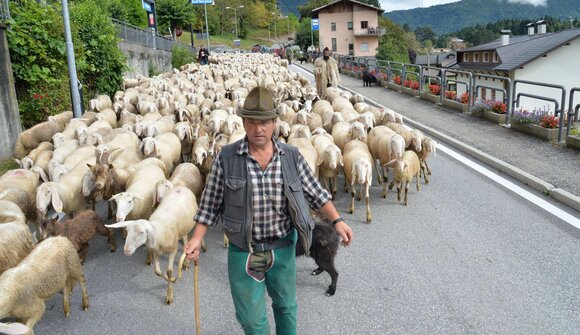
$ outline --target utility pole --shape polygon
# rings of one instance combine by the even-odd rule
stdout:
[[[570,23],[570,29],[573,29],[573,23],[575,20],[575,18],[571,16],[569,16],[568,20]]]
[[[62,7],[64,26],[66,47],[68,66],[70,81],[71,97],[74,117],[77,118],[81,116],[82,114],[81,98],[79,88],[80,83],[78,82],[76,68],[74,50],[72,42],[71,32],[70,27],[70,21],[68,7],[68,0],[61,0]]]

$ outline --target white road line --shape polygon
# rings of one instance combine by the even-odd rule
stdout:
[[[479,164],[471,160],[465,156],[441,144],[438,144],[438,149],[459,162],[481,174],[525,199],[578,229],[580,229],[580,218],[573,215],[551,204],[545,200],[537,196]],[[296,69],[312,78],[315,78],[311,73],[297,66],[291,68]],[[386,107],[374,101],[366,99],[381,107]]]

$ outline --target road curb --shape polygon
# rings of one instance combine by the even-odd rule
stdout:
[[[558,188],[551,184],[525,171],[488,154],[478,149],[457,140],[441,132],[405,116],[405,123],[406,123],[418,129],[468,155],[483,162],[488,165],[544,194],[548,195],[555,200],[572,208],[580,213],[580,197],[577,196],[565,190]],[[369,103],[378,107],[386,107],[381,104],[371,99],[365,98],[365,102]],[[347,87],[343,85],[337,85],[342,89],[346,90],[353,93],[363,94]],[[304,70],[311,73],[311,71],[299,65],[295,64]]]

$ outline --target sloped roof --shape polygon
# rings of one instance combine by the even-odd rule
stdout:
[[[373,6],[366,3],[361,2],[353,0],[336,0],[326,5],[316,8],[312,10],[312,13],[317,13],[318,11],[327,7],[333,6],[335,4],[344,1],[346,1],[358,4],[358,5],[365,6],[378,11],[381,14],[386,11],[384,9]]]
[[[481,51],[496,51],[500,59],[501,63],[493,67],[493,70],[504,71],[510,71],[516,69],[553,50],[571,41],[576,38],[580,37],[580,29],[569,29],[558,32],[530,35],[511,36],[508,45],[502,46],[501,38],[488,43],[463,50],[462,52]],[[466,68],[475,69],[473,64],[458,64],[457,68]]]

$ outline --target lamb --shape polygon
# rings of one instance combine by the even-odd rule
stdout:
[[[54,122],[58,123],[61,129],[64,129],[66,125],[73,117],[73,112],[71,111],[64,111],[64,112],[54,115],[49,116],[48,119],[49,122]]]
[[[182,186],[186,187],[192,191],[198,200],[200,199],[203,191],[205,182],[197,166],[191,163],[182,163],[175,168],[169,180],[163,180],[158,182],[156,186],[156,203],[160,202],[170,190],[177,186]]]
[[[69,239],[78,252],[81,263],[84,263],[88,250],[89,241],[97,234],[107,237],[111,247],[111,252],[116,251],[116,246],[115,239],[111,231],[105,227],[96,213],[92,210],[84,210],[77,215],[74,219],[70,219],[64,222],[58,222],[58,215],[44,222],[43,223],[43,232],[44,238],[54,236],[63,236]]]
[[[339,148],[334,144],[332,136],[328,134],[313,135],[312,143],[318,153],[318,157],[317,164],[319,168],[319,178],[326,189],[329,190],[334,197],[337,192],[337,179],[339,171],[339,165],[344,167],[343,157]]]
[[[89,101],[89,107],[91,111],[97,112],[101,112],[107,109],[113,108],[112,107],[112,102],[109,96],[105,95],[99,95]]]
[[[369,190],[372,183],[372,157],[365,142],[357,140],[352,140],[346,144],[343,153],[345,181],[345,191],[347,185],[350,184],[351,192],[351,203],[349,209],[349,213],[354,214],[354,200],[356,192],[355,183],[360,184],[361,188],[357,199],[361,201],[363,186],[365,190],[366,212],[366,219],[369,224],[372,219],[372,214],[370,208],[370,203]]]
[[[305,138],[309,140],[312,138],[312,134],[308,126],[300,124],[296,124],[298,125],[292,125],[290,129],[290,133],[287,139],[288,142],[296,138]]]
[[[353,106],[348,99],[341,97],[337,97],[332,103],[332,107],[335,112],[341,112],[346,109],[353,109]]]
[[[125,255],[131,256],[140,245],[145,244],[153,252],[154,262],[154,270],[157,275],[168,281],[168,287],[165,302],[170,305],[173,301],[173,283],[177,280],[173,275],[173,263],[178,250],[179,241],[180,237],[185,245],[187,241],[187,235],[194,226],[193,216],[197,210],[195,195],[186,187],[177,186],[167,194],[156,210],[151,215],[149,220],[140,220],[121,222],[106,226],[112,228],[122,228],[126,227],[128,232],[124,248]],[[161,273],[159,261],[164,254],[169,254],[168,263],[166,274]],[[181,271],[184,265],[185,257],[185,252],[183,252],[178,263],[178,278],[181,278]]]
[[[76,283],[79,282],[82,290],[82,308],[87,311],[89,304],[85,280],[78,255],[72,243],[66,237],[52,237],[38,244],[27,257],[16,266],[4,272],[0,277],[0,319],[9,318],[15,318],[24,322],[33,333],[33,327],[43,316],[45,309],[44,301],[62,291],[65,317],[70,315],[70,294]]]
[[[367,134],[363,124],[359,122],[355,122],[351,123],[347,122],[339,122],[333,127],[332,132],[332,136],[336,145],[340,148],[342,152],[346,144],[353,139],[357,139],[361,141],[366,142],[367,138]]]
[[[421,145],[423,140],[425,137],[421,131],[417,130],[407,130],[402,124],[398,123],[387,123],[387,126],[402,136],[405,140],[405,148],[409,150],[409,148],[419,153],[422,149]]]
[[[41,143],[40,143],[38,147],[30,151],[27,156],[20,159],[16,158],[15,161],[21,169],[30,169],[34,164],[34,162],[41,153],[45,151],[53,151],[55,146],[51,143],[46,141]]]
[[[340,240],[338,234],[333,226],[325,223],[318,223],[317,221],[312,234],[312,243],[309,250],[309,256],[313,258],[318,266],[311,274],[314,275],[319,275],[324,271],[328,272],[331,278],[331,283],[326,292],[326,296],[332,296],[335,294],[337,285],[338,273],[335,266],[335,262]],[[301,251],[303,250],[298,247],[296,256],[302,256]]]
[[[422,143],[422,149],[420,152],[416,152],[419,157],[421,164],[421,172],[423,175],[425,184],[429,183],[429,179],[428,179],[427,175],[431,175],[431,171],[427,163],[427,159],[433,152],[436,157],[436,152],[437,142],[429,137],[425,137]]]
[[[43,142],[49,142],[52,138],[52,136],[58,132],[63,130],[57,122],[51,122],[49,121],[47,122],[40,123],[22,132],[19,136],[15,144],[14,152],[15,158],[21,159],[27,155],[30,151],[36,148]]]
[[[381,169],[375,165],[377,172],[377,176],[379,184],[383,184],[382,197],[386,198],[387,194],[388,174],[386,170],[386,164],[393,159],[400,159],[404,153],[405,147],[405,142],[402,136],[396,133],[386,126],[377,126],[370,131],[367,142],[374,162],[378,159]]]
[[[153,157],[158,158],[165,163],[168,172],[172,171],[174,167],[178,164],[181,158],[181,142],[175,134],[171,133],[164,133],[152,138],[147,136],[142,142],[140,148],[145,157]]]
[[[420,163],[419,158],[415,152],[411,151],[406,151],[403,155],[401,159],[394,159],[386,165],[393,167],[394,171],[394,181],[389,184],[389,190],[395,185],[397,186],[397,200],[401,201],[401,190],[404,186],[405,191],[404,198],[404,205],[407,206],[408,202],[408,189],[414,177],[416,177],[416,185],[417,191],[420,191],[419,181],[420,177]]]
[[[26,218],[19,206],[7,200],[0,200],[0,275],[6,270],[15,266],[30,253],[35,244],[34,239],[26,223]]]

